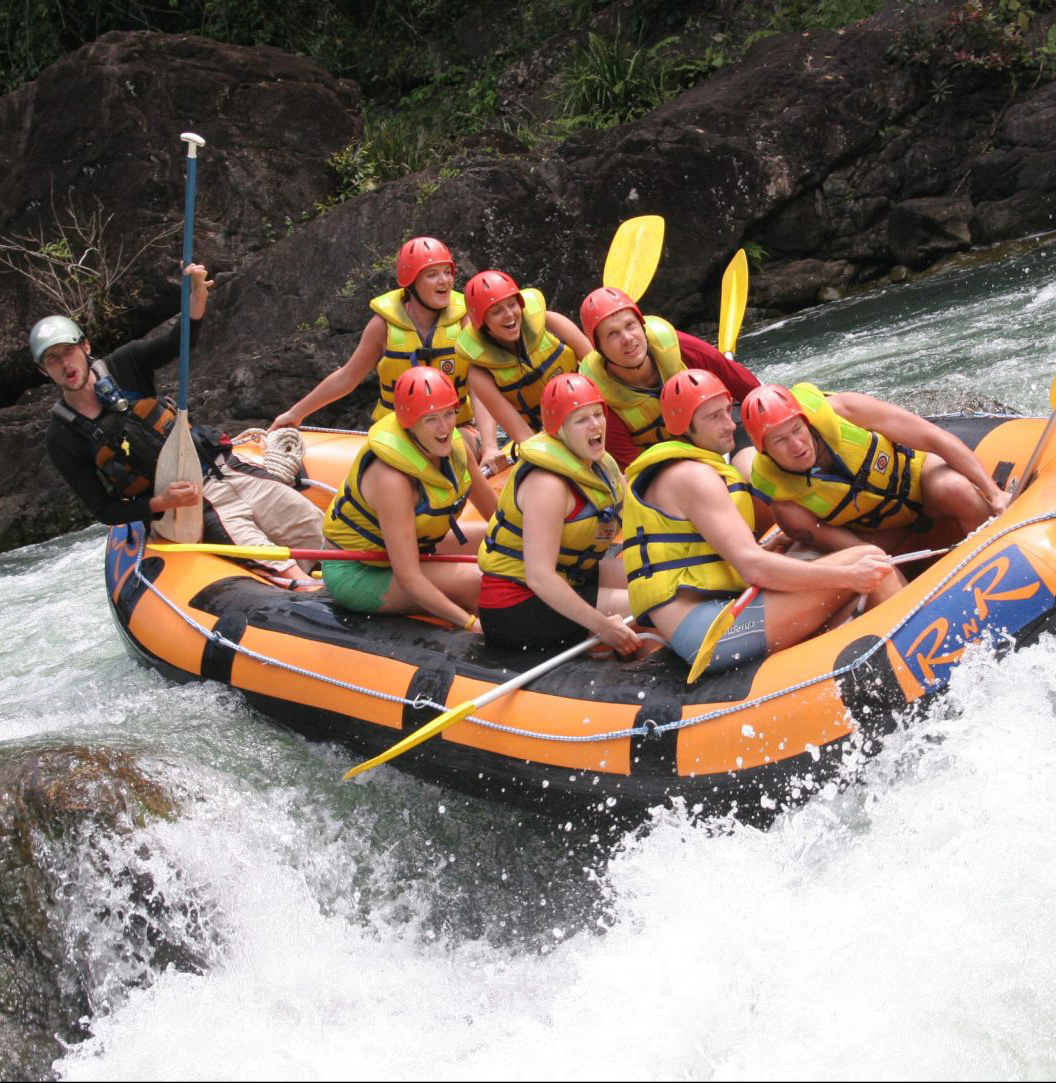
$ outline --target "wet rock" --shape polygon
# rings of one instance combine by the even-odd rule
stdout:
[[[972,213],[972,202],[966,197],[929,197],[903,201],[892,208],[888,218],[888,240],[892,254],[901,263],[911,267],[919,268],[948,253],[967,249],[971,244],[970,218]]]
[[[142,870],[115,863],[105,840],[126,835],[150,819],[174,816],[179,809],[171,793],[141,770],[129,756],[111,750],[71,746],[59,748],[5,751],[0,757],[0,1079],[49,1078],[49,1065],[61,1051],[60,1042],[74,1042],[87,1034],[83,1020],[92,1010],[91,952],[106,945],[83,944],[76,923],[69,922],[70,905],[91,905],[83,896],[85,878],[116,885],[131,911],[117,917],[117,934],[128,952],[137,952],[154,967],[173,963],[192,970],[201,966],[196,948],[166,936],[165,905]],[[112,900],[100,899],[96,909],[112,907]]]

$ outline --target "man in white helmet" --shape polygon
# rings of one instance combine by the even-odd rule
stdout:
[[[322,511],[303,495],[258,466],[242,461],[231,453],[230,441],[217,430],[197,425],[192,433],[203,469],[203,483],[176,481],[155,493],[154,478],[158,457],[176,416],[171,403],[157,395],[155,371],[179,357],[181,328],[177,320],[167,334],[126,344],[103,360],[92,358],[90,340],[73,320],[59,314],[37,321],[29,335],[32,360],[61,390],[45,437],[49,459],[97,521],[109,525],[136,522],[151,523],[169,509],[193,504],[204,497],[205,540],[222,543],[320,548]],[[191,280],[189,315],[192,346],[205,313],[210,282],[205,267],[191,263],[184,272]],[[288,577],[298,569],[294,561],[267,562],[269,571]]]

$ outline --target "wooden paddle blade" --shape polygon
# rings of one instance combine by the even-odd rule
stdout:
[[[665,221],[661,215],[647,215],[625,220],[618,228],[611,243],[605,262],[602,279],[603,285],[620,289],[636,301],[645,293],[652,280],[662,252],[665,227]]]
[[[155,530],[164,537],[180,543],[196,542],[201,539],[203,531],[203,508],[201,496],[202,471],[185,410],[178,410],[175,422],[160,452],[155,473],[154,493],[160,493],[170,484],[177,481],[191,482],[199,486],[199,499],[195,505],[167,510],[161,520],[154,522]]]
[[[342,780],[347,780],[395,758],[420,744],[470,715],[478,707],[475,702],[470,701],[450,709],[429,723],[375,757],[355,766],[345,773]]]
[[[735,619],[734,604],[732,600],[716,617],[698,649],[697,655],[687,677],[687,685],[695,682],[710,662],[718,642],[732,626]]]
[[[747,301],[749,274],[746,254],[743,248],[737,251],[723,274],[718,337],[718,349],[724,354],[732,355],[735,351]]]

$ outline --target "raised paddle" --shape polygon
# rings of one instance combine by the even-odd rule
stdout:
[[[1056,424],[1056,377],[1055,375],[1050,388],[1050,403],[1053,411],[1019,479],[1016,484],[1009,502],[1011,504],[1028,487],[1032,480],[1032,474],[1038,463],[1044,450],[1049,442],[1053,428]]]
[[[498,686],[473,701],[467,701],[444,712],[436,718],[380,754],[350,769],[342,778],[346,780],[397,757],[466,718],[476,710],[520,688],[572,658],[585,652],[601,642],[600,637],[593,636]],[[631,623],[634,618],[630,616],[623,619],[625,624]]]
[[[187,417],[190,339],[190,278],[184,273],[181,284],[180,369],[176,420],[161,450],[156,466],[154,490],[157,494],[174,482],[191,482],[201,487],[203,475]],[[158,533],[177,542],[193,542],[201,538],[203,531],[203,505],[200,493],[198,501],[193,505],[168,509],[154,527]],[[183,244],[183,269],[192,263],[197,151],[206,141],[192,132],[181,133],[181,140],[187,143],[187,166]]]
[[[742,248],[737,251],[724,272],[722,280],[718,340],[718,348],[729,360],[733,359],[747,301],[749,273],[745,250]]]
[[[605,261],[602,279],[603,285],[620,289],[636,301],[645,293],[652,280],[662,252],[665,227],[664,217],[656,215],[645,215],[626,220],[620,224],[613,238]]]
[[[687,677],[687,684],[692,684],[709,664],[713,656],[717,643],[729,630],[743,611],[754,599],[761,589],[757,586],[749,586],[744,592],[720,611],[705,636],[698,650],[697,655]],[[890,557],[888,562],[895,565],[941,555],[949,551],[948,547],[943,549],[921,550]]]
[[[218,543],[160,543],[148,542],[147,547],[155,551],[166,553],[191,552],[225,556],[234,559],[257,560],[271,560],[366,561],[388,558],[385,551],[350,551],[346,550],[291,548],[276,546],[240,546]],[[477,557],[473,554],[419,554],[419,560],[433,562],[476,563]]]

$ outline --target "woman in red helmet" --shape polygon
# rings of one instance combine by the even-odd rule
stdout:
[[[544,297],[538,289],[520,289],[512,277],[500,270],[478,272],[465,286],[465,299],[470,325],[463,328],[456,345],[458,355],[469,362],[469,385],[475,396],[513,441],[521,443],[542,429],[540,401],[546,384],[559,375],[575,372],[581,359],[590,352],[590,344],[573,322],[561,314],[547,310]],[[484,439],[483,460],[498,449],[489,447],[487,431],[481,430]]]
[[[451,377],[458,395],[457,422],[474,456],[479,458],[479,435],[473,426],[474,412],[469,396],[467,360],[457,357],[455,345],[465,318],[464,296],[454,289],[455,263],[448,247],[433,237],[416,237],[403,244],[397,257],[397,288],[372,299],[369,305],[375,314],[367,323],[358,345],[343,366],[327,376],[291,408],[277,417],[270,428],[300,425],[306,416],[354,391],[371,371],[378,370],[379,398],[371,417],[376,421],[392,412],[395,383],[400,375],[412,367],[429,366]]]
[[[605,418],[603,400],[595,384],[579,374],[563,374],[547,384],[541,397],[541,419],[545,430],[520,444],[518,464],[503,489],[477,558],[483,574],[479,611],[488,644],[511,649],[554,649],[594,634],[621,654],[631,653],[641,642],[621,619],[630,614],[623,568],[619,558],[604,558],[619,530],[624,486],[617,465],[605,450]]]
[[[450,378],[435,369],[421,366],[407,370],[396,382],[393,399],[394,411],[373,424],[351,467],[342,490],[333,499],[324,519],[323,535],[334,548],[378,554],[358,561],[323,561],[323,580],[335,599],[347,608],[366,613],[427,613],[466,629],[480,631],[474,615],[481,577],[474,564],[422,563],[419,555],[437,552],[474,552],[483,534],[483,523],[460,527],[456,520],[468,499],[486,519],[496,508],[496,498],[472,456],[468,454],[456,425],[459,397]]]

